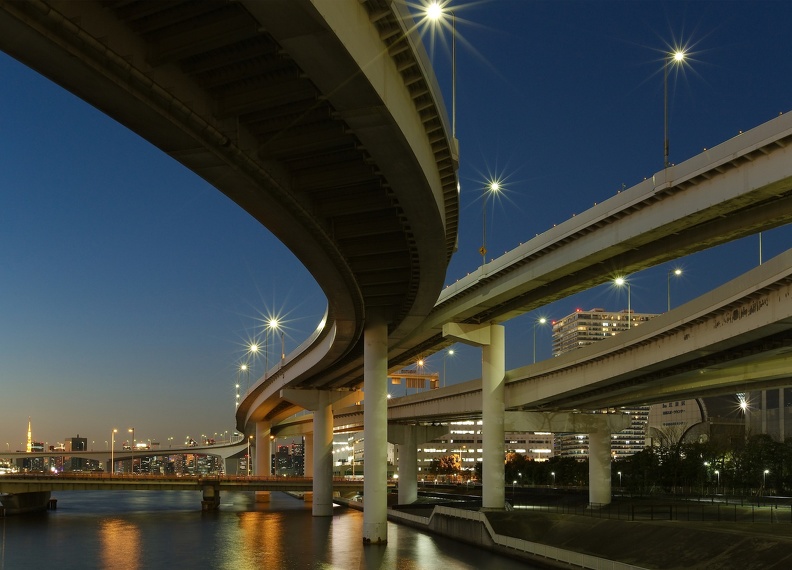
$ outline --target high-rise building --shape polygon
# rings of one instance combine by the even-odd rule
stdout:
[[[601,308],[595,308],[588,311],[578,310],[553,323],[552,335],[553,357],[604,340],[648,321],[656,315],[624,310],[616,312],[609,312]],[[650,408],[645,406],[626,408],[619,408],[618,412],[630,414],[631,424],[629,428],[611,436],[612,457],[616,459],[634,454],[645,448],[646,428]],[[582,460],[588,458],[588,436],[584,434],[556,434],[555,439],[556,455],[571,457]]]
[[[630,328],[635,327],[653,318],[657,314],[647,314],[630,311],[608,312],[601,308],[595,308],[588,311],[579,310],[552,323],[552,334],[553,356],[556,357],[564,353],[611,337]]]

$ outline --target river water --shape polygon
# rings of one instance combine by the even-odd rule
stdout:
[[[312,517],[310,505],[283,493],[272,493],[270,503],[255,503],[252,493],[227,493],[221,497],[220,511],[201,512],[199,492],[171,491],[133,491],[125,492],[63,491],[52,494],[58,501],[56,511],[0,518],[0,570],[34,569],[114,569],[133,570],[166,569],[288,570],[295,569],[350,570],[412,570],[496,568],[500,570],[524,570],[531,567],[522,562],[495,554],[443,537],[426,534],[406,526],[388,523],[388,545],[362,545],[362,512],[339,507],[334,517]]]

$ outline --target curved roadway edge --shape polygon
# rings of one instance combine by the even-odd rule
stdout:
[[[366,148],[377,160],[377,165],[399,199],[400,216],[410,227],[420,275],[419,282],[413,282],[414,301],[407,314],[389,326],[389,344],[394,344],[424,320],[431,310],[441,287],[451,252],[448,243],[456,243],[456,209],[447,207],[448,202],[458,204],[458,195],[450,196],[438,170],[434,152],[426,133],[425,119],[419,112],[388,45],[383,42],[381,31],[371,25],[372,16],[360,2],[342,3],[332,0],[301,2],[279,0],[265,3],[249,2],[249,9],[271,26],[270,32],[317,84]],[[338,348],[337,324],[328,318],[324,327],[318,330],[313,342],[291,356],[281,369],[266,374],[256,383],[240,406],[237,417],[239,427],[249,434],[256,422],[276,423],[294,414],[299,408],[280,397],[283,388],[307,385],[353,389],[362,382],[362,339],[344,360],[335,359],[329,367],[327,355]],[[401,32],[397,35],[415,58],[445,125],[447,120],[425,52]],[[404,10],[394,14],[382,3],[386,15],[379,14],[377,21],[391,19],[403,29],[403,19],[410,17]],[[366,306],[367,313],[382,310],[376,306]],[[448,212],[454,212],[454,220],[449,219]]]
[[[288,0],[190,3],[0,0],[0,48],[122,123],[221,190],[277,236],[309,270],[329,299],[324,328],[303,345],[304,355],[282,363],[279,383],[260,382],[237,414],[237,426],[251,434],[252,422],[298,409],[278,399],[278,386],[353,389],[362,382],[362,328],[369,312],[384,314],[394,340],[407,334],[430,314],[456,241],[458,211],[456,143],[450,141],[445,112],[424,51],[404,35],[406,13],[381,0]],[[257,139],[248,121],[251,114],[268,111],[257,106],[266,88],[265,103],[314,101],[306,112],[318,112],[330,152],[342,151],[362,159],[347,177],[336,175],[332,204],[318,203],[310,193],[329,189],[314,164],[303,165],[299,176],[289,170],[277,142]],[[363,175],[373,208],[385,219],[393,249],[370,250],[384,232],[372,221],[346,214],[345,183],[359,192]],[[298,151],[317,148],[325,139],[291,133],[291,142]],[[241,63],[233,59],[235,52],[249,50],[251,44],[262,54]],[[244,72],[250,62],[258,76],[232,83],[228,78]],[[200,75],[209,61],[227,74]],[[226,97],[217,86],[238,90]],[[293,162],[305,159],[306,154],[286,157]],[[251,85],[249,92],[239,92],[240,85]]]
[[[790,249],[711,292],[616,336],[553,358],[506,372],[505,408],[510,411],[589,411],[631,405],[647,405],[681,398],[725,394],[777,387],[788,384],[789,368],[792,361],[792,253]],[[482,411],[481,379],[388,400],[388,420],[394,422],[440,422],[480,418]],[[362,423],[360,406],[339,410],[334,417],[336,431],[356,431]]]
[[[786,113],[677,165],[669,168],[537,236],[444,289],[428,319],[401,343],[401,361],[430,354],[449,342],[442,339],[442,326],[449,322],[474,323],[503,322],[559,299],[603,283],[619,275],[625,275],[736,239],[792,222],[792,113]]]

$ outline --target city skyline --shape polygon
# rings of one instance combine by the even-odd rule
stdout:
[[[235,383],[244,388],[280,357],[280,335],[263,337],[269,317],[282,319],[286,354],[305,340],[324,315],[325,298],[308,273],[272,235],[218,191],[129,131],[4,54],[0,54],[0,121],[4,183],[0,196],[0,316],[0,375],[4,408],[0,423],[0,446],[11,448],[24,441],[28,415],[32,418],[34,440],[51,442],[78,434],[97,444],[135,428],[137,440],[195,437],[234,430]],[[499,178],[503,192],[487,206],[487,259],[494,258],[663,168],[663,61],[676,45],[689,47],[688,65],[669,74],[670,162],[679,162],[792,109],[792,62],[771,56],[784,41],[792,5],[776,2],[610,2],[606,3],[503,1],[451,4],[457,19],[457,136],[460,142],[460,244],[447,272],[447,286],[480,266],[482,199],[488,178]],[[507,322],[507,369],[531,363],[534,340],[538,359],[551,357],[550,326],[533,326],[537,317],[559,318],[581,308],[626,309],[624,291],[604,285]],[[757,236],[679,260],[684,273],[669,284],[673,307],[695,298],[755,266],[760,261]],[[668,263],[630,277],[633,311],[660,313],[666,311]],[[427,365],[451,384],[480,376],[480,351],[459,345],[453,357],[428,356]],[[449,110],[451,93],[450,35],[422,31]],[[787,249],[792,232],[786,227],[762,234],[763,259]],[[238,370],[253,339],[266,346],[247,375]]]

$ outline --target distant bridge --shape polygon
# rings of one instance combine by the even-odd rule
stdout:
[[[287,491],[308,492],[312,490],[312,477],[238,476],[209,476],[135,475],[127,474],[121,475],[82,473],[70,473],[57,475],[37,474],[22,474],[8,475],[0,477],[0,493],[15,494],[48,491],[134,490],[185,491],[200,491],[209,486],[224,491]],[[353,479],[333,478],[333,489],[338,490],[356,491],[363,488],[363,480]]]
[[[198,491],[202,493],[201,510],[215,510],[219,507],[221,491],[230,492],[250,491],[255,492],[303,492],[306,503],[313,500],[313,479],[304,477],[244,476],[199,476],[123,475],[84,473],[69,473],[60,475],[40,474],[18,474],[0,477],[0,515],[42,510],[48,506],[52,491],[128,491],[132,490],[157,491]],[[363,489],[364,483],[362,479],[333,478],[331,485],[334,491],[358,492]]]
[[[243,439],[237,442],[204,446],[189,446],[173,448],[158,448],[127,450],[81,450],[73,451],[61,450],[26,452],[21,451],[0,453],[0,458],[15,459],[47,458],[62,457],[89,459],[101,462],[106,462],[112,460],[116,462],[145,457],[191,454],[202,455],[213,455],[227,459],[246,449],[249,441]]]

